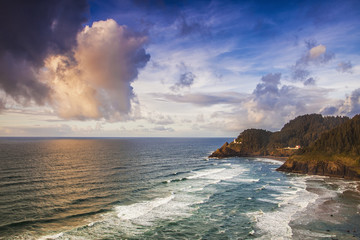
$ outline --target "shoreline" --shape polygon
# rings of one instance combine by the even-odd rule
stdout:
[[[285,161],[289,158],[287,157],[283,157],[269,156],[255,156],[253,157],[260,158],[265,158],[269,159],[278,160],[283,162],[287,162]]]

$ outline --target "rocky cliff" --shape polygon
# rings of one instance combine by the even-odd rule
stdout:
[[[359,167],[352,165],[347,165],[340,157],[336,160],[318,160],[323,157],[315,158],[308,158],[304,161],[303,159],[296,158],[296,155],[288,159],[281,167],[276,170],[280,171],[305,174],[329,176],[342,178],[356,180],[360,180],[360,174]]]
[[[314,143],[298,152],[287,160],[278,170],[288,172],[303,173],[307,174],[332,176],[350,179],[355,179],[360,180],[360,115],[356,115],[351,119],[336,127],[329,131],[323,133]]]

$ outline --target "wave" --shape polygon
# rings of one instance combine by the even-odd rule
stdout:
[[[227,168],[216,168],[214,169],[207,169],[199,171],[195,171],[194,173],[196,173],[193,175],[188,177],[188,179],[204,178],[208,177],[212,178],[216,176],[216,174],[217,174],[224,171]]]
[[[176,172],[169,174],[168,174],[164,176],[160,176],[157,178],[165,178],[170,177],[177,176],[181,174],[186,174],[191,172],[189,171],[178,171],[180,172]]]
[[[274,159],[264,158],[256,158],[255,161],[268,163],[276,165],[281,165],[285,162],[283,161]]]
[[[267,188],[278,191],[278,194],[272,194],[275,198],[275,200],[265,199],[257,199],[259,200],[274,203],[274,204],[278,203],[278,207],[275,211],[265,212],[260,210],[255,212],[247,213],[248,217],[250,217],[258,229],[258,234],[263,235],[258,239],[292,239],[293,234],[292,229],[289,224],[299,212],[305,211],[307,206],[317,200],[319,196],[306,190],[306,178],[302,177],[296,177],[290,181],[291,187],[285,186],[265,186]]]
[[[116,207],[116,211],[119,218],[126,220],[134,219],[142,216],[147,214],[155,208],[160,207],[160,206],[168,203],[172,200],[173,200],[175,196],[176,195],[172,194],[170,196],[162,198],[157,198],[153,200],[149,201],[142,202],[129,205],[121,206]]]
[[[101,220],[93,221],[88,224],[66,232],[50,236],[47,238],[75,238],[79,236],[83,238],[92,237],[90,238],[104,237],[104,232],[118,233],[120,238],[132,238],[147,231],[158,222],[169,221],[175,221],[189,217],[195,213],[199,206],[205,202],[217,191],[216,188],[210,188],[204,191],[206,187],[223,180],[232,179],[247,170],[239,165],[227,165],[221,169],[211,165],[210,169],[199,168],[189,172],[183,171],[170,175],[175,178],[164,181],[158,185],[155,184],[152,189],[147,189],[152,193],[159,196],[149,200],[144,200],[127,205],[121,205],[115,206],[113,211],[104,214]]]

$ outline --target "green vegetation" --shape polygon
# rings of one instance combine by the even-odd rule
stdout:
[[[317,140],[322,133],[324,133],[349,120],[349,117],[324,117],[319,114],[302,115],[298,117],[286,124],[284,126],[279,132],[272,132],[260,129],[248,129],[242,132],[236,139],[235,143],[225,144],[211,155],[211,157],[250,156],[266,156],[285,157],[291,155],[298,151],[294,147],[298,145],[302,148],[308,146]]]
[[[260,129],[247,129],[240,134],[236,140],[237,142],[241,142],[241,151],[245,153],[255,153],[255,151],[257,155],[264,155],[268,154],[266,148],[269,143],[270,137],[272,134],[272,132]],[[238,146],[239,148],[239,144],[237,144]]]
[[[289,156],[295,153],[297,149],[293,148],[296,146],[306,147],[317,140],[321,134],[349,120],[349,117],[324,117],[319,114],[302,115],[298,117],[286,124],[284,126],[279,132],[272,132],[260,129],[248,129],[242,132],[236,139],[237,144],[231,144],[227,147],[233,149],[229,152],[235,152],[236,156],[247,156],[251,155],[262,156],[276,156],[278,157]],[[241,141],[241,146],[238,145]]]
[[[268,148],[283,148],[289,146],[294,146],[298,145],[302,147],[308,146],[320,137],[321,134],[349,120],[349,117],[329,117],[331,116],[324,117],[319,114],[312,114],[300,116],[292,120],[288,123],[278,132],[272,134]]]
[[[216,157],[220,158],[238,156],[255,156],[290,157],[278,170],[282,171],[332,176],[342,177],[350,179],[360,179],[360,114],[350,119],[347,117],[324,117],[318,114],[311,114],[298,117],[288,123],[279,131],[273,133],[265,130],[257,129],[247,129],[240,134],[235,141],[230,144],[226,143],[220,148],[215,151],[210,157]],[[294,147],[298,145],[302,146],[299,149]]]
[[[325,132],[320,138],[307,148],[303,149],[300,153],[312,153],[316,152],[330,155],[338,154],[354,156],[360,156],[360,115],[356,115],[356,116],[335,128],[330,131]]]
[[[316,161],[330,161],[341,162],[348,166],[360,166],[360,115],[356,115],[356,116],[342,124],[329,131],[325,132],[313,143],[309,146],[298,151],[294,159],[301,161],[307,161],[311,160]]]
[[[308,146],[300,150],[294,155],[289,158],[278,170],[283,171],[333,176],[354,179],[360,179],[360,115],[358,115],[332,129],[323,133],[319,138]]]

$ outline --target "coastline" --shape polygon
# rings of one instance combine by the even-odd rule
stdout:
[[[268,155],[269,156],[254,156],[252,157],[260,158],[264,158],[276,160],[281,161],[285,163],[288,158],[289,157],[280,157]]]

